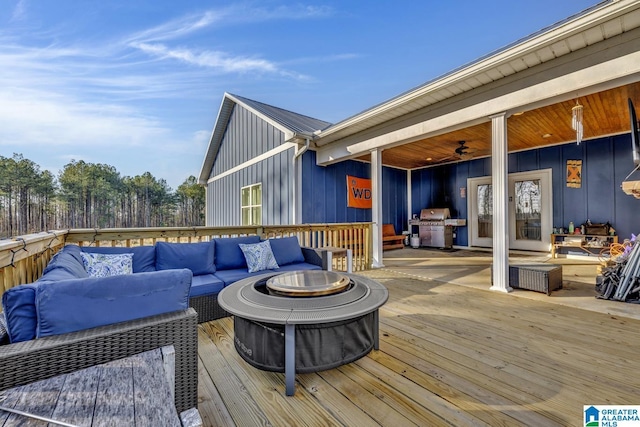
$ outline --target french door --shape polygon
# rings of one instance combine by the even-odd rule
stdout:
[[[509,174],[508,181],[509,248],[514,249],[541,251],[548,251],[550,247],[550,236],[552,228],[553,209],[552,202],[552,173],[551,169]],[[469,242],[470,246],[493,247],[493,190],[490,177],[469,178],[467,182],[468,194],[468,206],[469,218],[468,222]]]

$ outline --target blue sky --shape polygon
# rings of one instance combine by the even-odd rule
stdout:
[[[335,123],[599,3],[593,0],[478,1],[472,0],[414,1],[334,1],[290,2],[285,1],[65,0],[0,0],[0,155],[9,157],[18,152],[56,175],[72,159],[112,165],[123,175],[133,176],[149,171],[157,178],[163,178],[174,189],[190,175],[198,176],[224,91]]]

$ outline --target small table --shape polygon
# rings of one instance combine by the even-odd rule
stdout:
[[[353,254],[351,249],[344,248],[338,247],[324,247],[320,248],[327,254],[327,270],[330,271],[333,269],[332,264],[333,258],[345,256],[347,261],[346,270],[347,273],[352,273],[353,267]]]
[[[312,363],[299,372],[312,372],[342,365],[365,355],[373,349],[379,349],[378,310],[388,299],[388,290],[381,284],[369,278],[346,273],[311,270],[310,271],[285,273],[286,277],[304,275],[308,277],[321,276],[335,282],[335,276],[347,276],[351,285],[345,292],[316,296],[290,296],[272,295],[261,290],[271,278],[277,278],[276,274],[272,273],[246,278],[223,289],[218,296],[218,302],[222,308],[234,315],[234,344],[241,357],[250,364],[260,369],[282,372],[282,342],[284,341],[284,365],[286,396],[292,396],[295,392],[296,352],[296,329],[301,328],[300,333],[321,333],[323,344],[313,349],[321,352],[321,357],[316,354],[309,357],[314,361],[319,360],[322,365]],[[335,349],[340,348],[340,340],[348,340],[353,335],[361,344],[346,357]],[[294,293],[295,285],[284,286],[276,280],[275,286]],[[335,327],[340,327],[340,337],[332,334]],[[311,279],[312,286],[316,291],[317,281]],[[336,341],[336,346],[326,345]],[[303,329],[311,324],[313,328]]]
[[[172,345],[122,359],[84,369],[0,392],[0,406],[8,409],[46,418],[64,425],[89,426],[93,425],[114,424],[132,426],[182,426],[181,421],[177,413],[174,402],[175,351]],[[35,425],[44,425],[38,419],[0,410],[0,426],[8,420],[20,421],[24,426]],[[183,412],[183,415],[193,417],[192,410]]]

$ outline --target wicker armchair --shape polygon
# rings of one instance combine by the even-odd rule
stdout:
[[[190,308],[183,311],[173,312],[86,330],[0,346],[0,364],[2,371],[0,378],[0,390],[10,388],[115,360],[167,345],[173,345],[175,349],[175,403],[178,413],[197,406],[197,313]]]

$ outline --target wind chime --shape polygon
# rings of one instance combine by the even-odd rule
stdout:
[[[583,137],[583,106],[576,101],[576,105],[572,109],[572,127],[576,132],[576,139],[578,146],[581,142]]]

